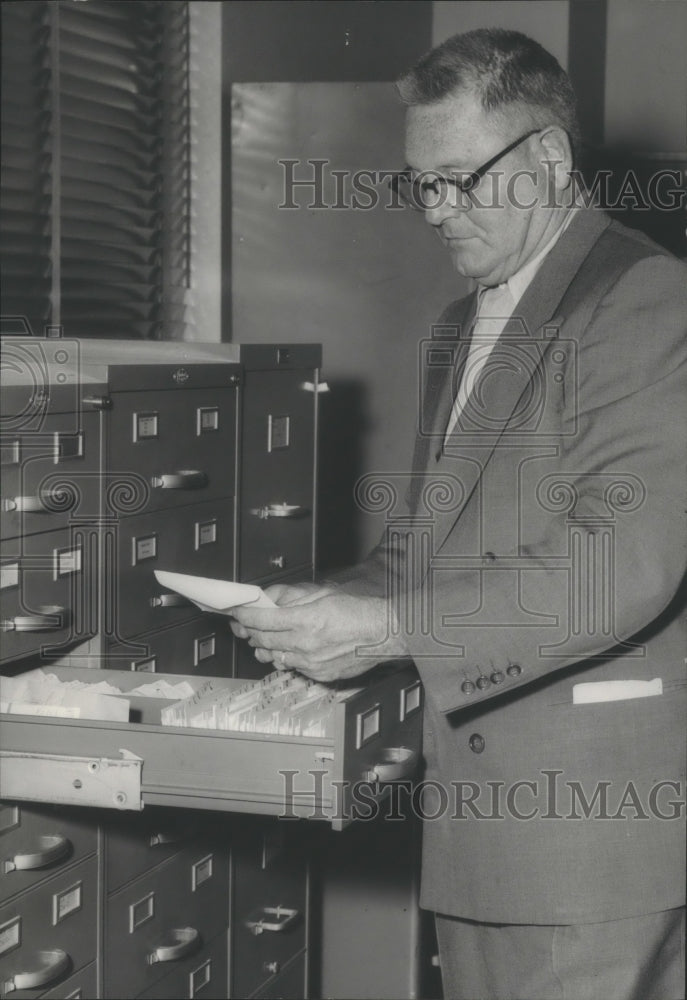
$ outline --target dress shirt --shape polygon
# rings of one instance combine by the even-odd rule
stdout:
[[[521,298],[547,255],[571,222],[576,210],[572,209],[567,214],[561,226],[541,250],[503,283],[494,287],[480,286],[478,304],[468,353],[444,437],[445,446],[494,347]]]

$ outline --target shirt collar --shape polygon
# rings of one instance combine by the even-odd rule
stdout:
[[[503,283],[495,288],[501,289],[507,286],[514,304],[518,302],[533,279],[544,259],[554,246],[570,224],[578,209],[573,207],[567,214],[562,224],[541,250],[516,272]]]

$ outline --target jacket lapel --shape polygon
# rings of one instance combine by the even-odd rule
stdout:
[[[510,424],[517,431],[517,415],[525,411],[529,392],[536,392],[535,380],[544,378],[543,367],[546,355],[564,320],[560,306],[581,265],[610,222],[606,215],[594,209],[580,209],[577,216],[547,256],[519,302],[482,371],[468,403],[444,449],[441,447],[446,421],[438,428],[426,470],[457,475],[461,482],[463,493],[459,510],[435,514],[434,551],[438,552],[474,491],[501,437]]]

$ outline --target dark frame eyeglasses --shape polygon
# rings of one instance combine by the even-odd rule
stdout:
[[[468,194],[474,189],[485,174],[489,170],[504,157],[527,139],[544,130],[540,128],[531,130],[516,139],[475,170],[461,175],[461,180],[453,176],[434,176],[429,180],[425,174],[434,174],[434,171],[426,171],[414,177],[410,168],[400,171],[389,182],[390,189],[407,205],[414,210],[422,211],[445,204],[446,198],[441,196],[443,188],[445,193],[449,186],[461,193]],[[427,204],[426,193],[432,191],[431,203]]]

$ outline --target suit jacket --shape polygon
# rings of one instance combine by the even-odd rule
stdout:
[[[474,294],[448,307],[426,348],[427,369],[408,510],[396,517],[363,569],[359,591],[389,594],[425,688],[425,780],[416,798],[425,808],[421,905],[436,911],[487,922],[564,923],[607,920],[679,906],[684,902],[685,680],[685,500],[687,272],[668,252],[595,210],[581,210],[542,264],[503,332],[447,445],[441,448],[451,404],[451,355],[459,354],[475,308]],[[608,701],[607,681],[655,680],[661,680],[662,695]],[[574,686],[591,682],[592,703],[574,703]]]

